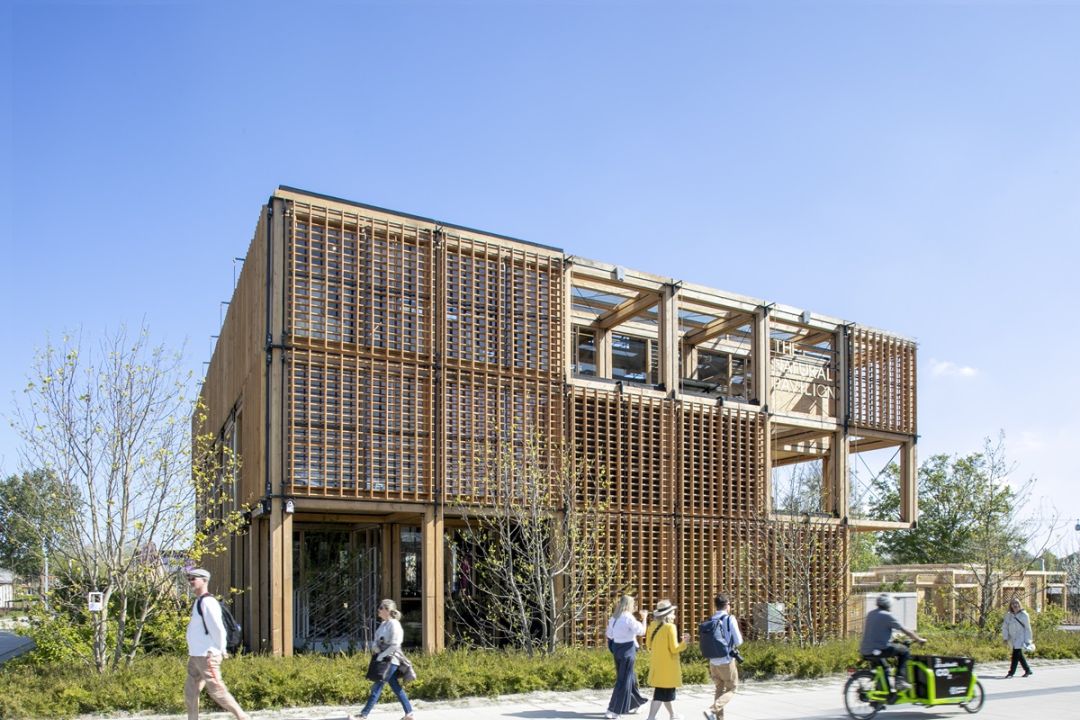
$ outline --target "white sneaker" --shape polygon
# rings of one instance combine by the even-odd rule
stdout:
[[[607,711],[605,714],[605,718],[607,718],[607,720],[617,720],[619,716],[613,712]]]

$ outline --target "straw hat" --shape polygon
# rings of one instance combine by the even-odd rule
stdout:
[[[660,601],[657,605],[652,614],[654,618],[659,619],[665,617],[675,611],[678,606],[671,604],[671,601],[665,599]]]

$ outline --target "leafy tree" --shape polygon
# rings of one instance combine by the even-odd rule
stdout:
[[[882,534],[879,545],[882,552],[892,563],[950,563],[967,565],[981,588],[970,609],[977,624],[984,627],[992,609],[998,604],[1002,588],[1008,580],[1022,578],[1035,561],[1026,549],[1041,542],[1040,554],[1047,548],[1057,524],[1056,517],[1046,519],[1024,515],[1035,479],[1017,480],[1013,478],[1015,466],[1006,459],[1003,434],[995,441],[987,439],[981,452],[963,456],[935,455],[924,462],[919,471],[919,518],[916,528]],[[872,511],[875,517],[888,517],[899,509],[899,497],[895,490],[890,491],[885,480]]]
[[[917,526],[909,530],[887,532],[879,535],[878,550],[889,563],[954,563],[967,561],[971,546],[975,523],[976,501],[970,489],[978,485],[976,478],[983,457],[978,453],[962,457],[939,454],[928,458],[919,468],[918,487],[919,514]],[[899,484],[899,467],[892,463],[875,482],[875,500],[870,509],[871,516],[880,519],[895,517],[900,507]]]
[[[89,625],[90,649],[76,654],[99,671],[130,663],[140,651],[159,613],[175,611],[179,565],[220,551],[225,537],[241,526],[241,511],[232,509],[230,495],[238,461],[212,431],[205,431],[205,411],[184,396],[192,377],[181,369],[179,356],[151,343],[144,327],[134,339],[123,330],[104,337],[97,347],[85,352],[79,342],[66,337],[59,346],[48,345],[36,355],[22,403],[16,403],[12,424],[23,440],[23,455],[29,466],[41,468],[58,483],[64,502],[57,507],[52,613],[74,624]],[[87,592],[102,593],[103,610],[87,614]]]
[[[9,569],[22,578],[42,577],[46,570],[46,561],[50,548],[56,548],[59,538],[58,519],[67,512],[70,499],[66,495],[64,487],[53,473],[39,469],[9,476],[0,482],[0,565]]]

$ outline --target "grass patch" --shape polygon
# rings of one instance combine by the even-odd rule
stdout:
[[[28,664],[9,663],[0,677],[0,718],[68,718],[78,714],[126,711],[183,714],[184,708],[182,694],[186,657],[149,657],[140,659],[134,667],[101,676],[81,666],[34,667]],[[517,652],[460,650],[429,657],[415,655],[418,679],[406,687],[411,698],[429,700],[508,694],[540,690],[608,689],[614,682],[614,666],[607,649],[563,649],[551,657],[529,657]],[[251,710],[306,705],[360,705],[366,700],[371,684],[364,679],[368,656],[325,656],[302,655],[289,658],[246,656],[225,661],[223,671],[228,685],[243,707]],[[753,641],[742,647],[746,662],[740,666],[740,675],[751,678],[814,678],[839,673],[859,663],[857,639],[853,638],[804,649],[782,641]],[[924,630],[931,643],[918,653],[972,656],[979,662],[1008,659],[1010,651],[999,641],[978,630]],[[1080,634],[1046,629],[1037,635],[1038,658],[1080,658]],[[683,656],[684,684],[709,683],[706,663],[694,645]],[[648,676],[649,655],[642,651],[636,666],[643,686]],[[396,701],[387,689],[381,701]]]

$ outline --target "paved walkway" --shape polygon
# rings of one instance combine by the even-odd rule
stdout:
[[[1013,720],[1034,715],[1049,720],[1080,717],[1080,661],[1033,660],[1033,677],[1005,679],[1006,663],[988,663],[975,668],[986,691],[987,699],[979,720]],[[602,720],[610,692],[590,690],[573,692],[540,692],[494,698],[477,698],[432,702],[418,701],[414,703],[417,720],[493,720],[497,718],[572,720]],[[800,720],[807,718],[838,720],[846,719],[841,692],[845,675],[809,680],[744,682],[728,707],[725,720]],[[310,707],[252,712],[254,720],[343,720],[350,713],[359,712],[359,706],[343,707]],[[885,709],[878,717],[884,720],[929,720],[968,717],[960,707],[926,708],[904,705]],[[712,697],[712,687],[699,685],[682,687],[674,707],[686,720],[700,720]],[[378,704],[370,720],[397,720],[402,716],[400,704]],[[176,720],[182,716],[137,715],[138,720]],[[216,712],[201,715],[208,720],[225,720],[231,716]],[[638,715],[624,716],[624,720],[644,720],[646,707]],[[658,720],[669,720],[666,711],[662,710]],[[204,696],[204,709],[213,702]]]

